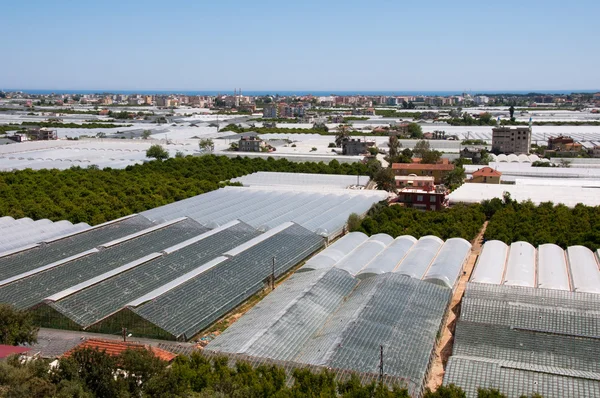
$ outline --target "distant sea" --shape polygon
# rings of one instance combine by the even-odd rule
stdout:
[[[600,90],[508,90],[500,91],[496,90],[466,91],[404,91],[400,90],[386,91],[345,91],[333,90],[329,91],[307,90],[274,90],[254,91],[251,90],[247,91],[242,91],[242,94],[253,96],[277,95],[282,96],[304,96],[312,94],[314,96],[327,96],[331,95],[350,96],[356,95],[371,96],[398,96],[402,95],[413,96],[423,95],[424,96],[443,96],[460,95],[466,92],[472,95],[485,94],[518,94],[522,95],[531,93],[548,94],[594,93],[599,92]],[[54,90],[40,89],[3,89],[10,92],[19,91],[31,94],[81,94],[123,94],[127,95],[131,94],[164,95],[170,94],[215,96],[221,94],[229,95],[233,94],[233,90],[124,90],[95,90],[91,89],[81,90],[66,90],[58,89]]]

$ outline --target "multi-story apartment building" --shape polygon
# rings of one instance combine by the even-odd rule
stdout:
[[[498,127],[492,129],[492,151],[496,153],[513,154],[527,154],[530,152],[531,142],[531,127],[518,127],[514,128],[506,127]]]

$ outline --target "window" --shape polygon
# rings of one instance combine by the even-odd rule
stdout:
[[[417,195],[417,202],[422,202],[423,200],[423,195]]]
[[[436,201],[436,196],[434,195],[430,195],[430,202],[435,203]]]

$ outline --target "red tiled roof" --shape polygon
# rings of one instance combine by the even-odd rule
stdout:
[[[475,177],[499,177],[503,174],[502,173],[489,167],[484,167],[471,174]]]
[[[424,170],[431,171],[436,170],[449,171],[454,169],[454,164],[432,164],[410,163],[392,163],[392,170]]]
[[[31,348],[19,346],[1,345],[0,346],[0,358],[5,358],[11,355],[16,354],[22,354],[31,350]]]
[[[111,356],[116,356],[129,349],[146,349],[152,351],[157,358],[169,362],[176,358],[177,355],[168,351],[159,348],[132,342],[124,342],[113,340],[92,339],[89,338],[62,356],[69,357],[75,349],[89,348],[104,351]]]

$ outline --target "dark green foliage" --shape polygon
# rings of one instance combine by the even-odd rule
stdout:
[[[228,180],[258,171],[273,171],[323,174],[365,175],[369,172],[367,166],[361,163],[343,164],[333,160],[329,165],[319,162],[294,163],[285,159],[233,158],[222,156],[207,155],[198,157],[172,158],[162,162],[152,162],[128,167],[122,170],[105,169],[101,170],[74,168],[67,170],[25,170],[0,173],[0,216],[11,216],[15,218],[28,217],[35,219],[47,218],[56,221],[66,219],[74,223],[85,222],[94,225],[214,190],[225,185]]]
[[[434,392],[427,390],[423,397],[424,398],[466,398],[466,393],[459,387],[453,384],[446,386],[441,386]]]
[[[395,176],[393,170],[389,168],[381,168],[374,174],[373,179],[377,185],[377,189],[384,190],[390,192],[395,191]]]
[[[480,388],[479,390],[478,388],[478,393],[477,397],[480,398],[507,398],[507,396],[499,392],[498,390],[494,389],[484,389]]]
[[[165,160],[169,158],[169,152],[160,145],[156,144],[150,147],[146,152],[146,156],[150,158],[153,158],[159,160]]]
[[[388,206],[384,203],[374,205],[357,230],[370,235],[378,233],[385,233],[395,237],[403,235],[411,235],[417,238],[428,235],[434,235],[444,239],[459,237],[469,240],[473,239],[480,230],[485,220],[485,214],[481,205],[461,205],[435,212],[425,212],[396,205]]]
[[[0,344],[9,345],[31,344],[37,342],[37,337],[38,327],[34,326],[33,317],[31,313],[19,310],[16,309],[6,304],[0,304]]]
[[[444,183],[450,190],[454,190],[459,187],[463,184],[466,177],[466,173],[464,167],[457,165],[455,168],[446,174],[443,180]]]
[[[288,376],[283,368],[271,365],[252,366],[239,360],[233,367],[226,357],[207,358],[197,351],[188,356],[178,356],[170,366],[145,349],[128,350],[113,358],[104,352],[87,348],[75,350],[69,358],[61,358],[57,367],[49,371],[49,362],[41,359],[24,362],[15,357],[0,363],[0,397],[37,398],[51,397],[100,398],[109,397],[150,397],[173,398],[181,397],[294,398],[409,398],[408,390],[394,385],[392,389],[375,382],[363,386],[358,376],[353,375],[345,381],[336,381],[333,373],[327,370],[315,373],[307,369],[297,369],[292,372],[293,380],[291,387],[287,387]],[[423,398],[465,398],[465,393],[456,385],[440,386],[436,392],[427,391]],[[499,391],[479,389],[478,398],[505,398]],[[530,398],[543,398],[535,394]]]
[[[498,199],[483,203],[486,214],[491,217],[484,238],[488,240],[497,239],[509,244],[517,241],[526,241],[537,247],[539,244],[554,243],[564,248],[574,245],[582,245],[594,250],[600,247],[600,206],[590,207],[579,204],[571,209],[563,205],[554,206],[551,202],[543,203],[537,206],[530,202],[524,202],[518,203],[507,198],[505,205]]]

